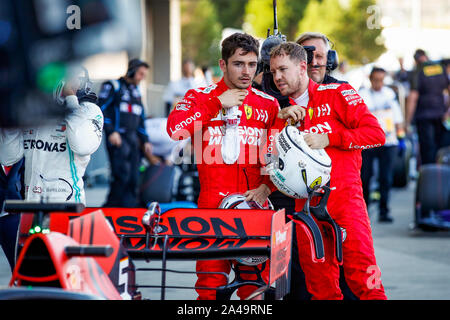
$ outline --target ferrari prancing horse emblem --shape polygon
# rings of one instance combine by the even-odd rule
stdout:
[[[251,118],[252,114],[252,107],[247,105],[248,104],[244,105],[245,112],[247,120],[249,120]]]

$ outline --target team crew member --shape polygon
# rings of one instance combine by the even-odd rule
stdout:
[[[264,139],[264,132],[275,124],[279,108],[278,102],[272,97],[251,87],[252,80],[255,74],[258,60],[259,46],[257,40],[247,34],[235,33],[224,40],[222,44],[222,58],[219,62],[224,77],[218,83],[204,88],[189,90],[168,117],[167,131],[173,140],[192,138],[201,187],[198,203],[198,208],[217,208],[224,197],[233,193],[244,193],[247,201],[256,201],[263,205],[271,191],[269,175],[261,175],[261,163],[258,149],[259,141]],[[198,261],[196,271],[230,272],[230,261],[224,260],[215,261]],[[218,287],[226,284],[225,276],[198,274],[197,287]],[[216,299],[216,290],[198,290],[199,299]],[[238,296],[243,300],[256,288],[245,286],[238,290]],[[196,140],[202,141],[201,150],[196,149]],[[264,280],[268,282],[268,265],[264,272]]]
[[[307,71],[309,78],[319,84],[342,83],[347,83],[331,76],[330,73],[337,65],[337,53],[331,52],[330,42],[324,34],[316,32],[305,32],[295,41],[302,46],[314,46],[315,48],[312,55],[312,60],[307,67]],[[306,288],[304,274],[298,261],[294,260],[291,266],[292,270],[291,275],[291,288],[290,293],[284,298],[287,300],[308,300],[312,297]],[[354,299],[354,295],[349,291],[341,270],[341,289],[344,295],[344,298]],[[298,247],[294,236],[292,251],[293,256],[298,255]],[[290,198],[283,201],[283,204],[295,201]],[[276,206],[277,202],[273,200],[274,206]],[[273,197],[275,193],[270,196]],[[284,198],[288,198],[286,195]]]
[[[140,149],[147,158],[151,160],[151,146],[144,126],[145,114],[139,84],[147,75],[149,65],[138,59],[133,59],[129,61],[127,74],[118,80],[103,82],[99,95],[99,103],[105,117],[105,131],[107,139],[107,149],[110,161],[112,178],[109,193],[104,207],[138,207],[137,193],[140,157]]]
[[[182,78],[176,81],[169,82],[165,90],[163,95],[163,99],[166,105],[166,115],[167,117],[172,108],[178,101],[182,99],[186,92],[190,89],[205,86],[199,81],[194,77],[195,66],[192,60],[186,59],[182,64]]]
[[[384,145],[385,135],[377,120],[369,111],[363,100],[349,84],[332,84],[320,85],[309,79],[307,74],[306,51],[296,43],[288,42],[275,47],[271,53],[271,71],[276,85],[282,94],[290,97],[294,106],[285,108],[280,113],[280,117],[288,117],[290,109],[301,109],[307,107],[302,129],[310,133],[303,138],[311,148],[325,148],[332,161],[332,168],[330,185],[333,190],[330,195],[327,206],[331,216],[346,232],[346,238],[343,244],[343,267],[346,280],[352,292],[360,299],[386,299],[375,257],[369,219],[362,193],[360,174],[361,160],[361,150]],[[325,263],[311,263],[310,243],[301,228],[297,228],[297,239],[299,247],[300,264],[305,274],[307,288],[313,299],[343,299],[339,286],[339,266],[330,259],[326,259]],[[324,236],[325,252],[334,252],[330,248],[333,244],[332,240]],[[305,202],[297,199],[297,211],[301,210]]]
[[[444,119],[449,116],[449,106],[444,100],[444,90],[450,91],[450,82],[445,70],[441,64],[429,61],[425,51],[419,49],[415,52],[414,57],[416,64],[416,69],[412,72],[410,93],[407,100],[406,109],[406,125],[408,129],[412,122],[415,121],[419,140],[421,164],[435,163],[437,151],[450,143],[446,141],[447,130],[443,124]]]
[[[378,159],[378,176],[380,196],[379,203],[379,222],[393,222],[393,219],[389,213],[388,203],[393,174],[395,158],[398,151],[399,137],[404,136],[403,123],[403,116],[399,105],[396,99],[395,92],[390,88],[384,85],[384,80],[386,72],[383,68],[374,67],[369,76],[371,84],[371,88],[362,88],[358,91],[370,110],[377,118],[385,133],[386,139],[386,143],[382,147],[370,149],[362,151],[362,163],[361,174],[364,198],[368,208],[370,201],[370,183],[373,172],[373,163],[376,158]]]
[[[335,51],[331,50],[329,39],[323,34],[316,32],[305,32],[298,38],[297,43],[303,46],[314,46],[313,58],[310,64],[308,64],[307,70],[309,78],[319,84],[340,83],[346,83],[346,81],[342,81],[335,78],[330,75],[330,72],[337,67],[337,55]]]
[[[66,107],[67,115],[62,123],[37,128],[15,129],[0,129],[0,163],[5,166],[11,166],[25,157],[25,175],[24,179],[26,200],[39,201],[44,200],[50,202],[79,202],[85,204],[85,197],[84,186],[82,177],[89,162],[91,154],[95,152],[101,143],[103,124],[103,116],[99,107],[95,104],[97,97],[90,89],[87,72],[84,77],[78,77],[78,74],[56,90],[56,100]]]

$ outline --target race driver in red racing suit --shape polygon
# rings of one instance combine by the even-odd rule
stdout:
[[[328,212],[338,225],[346,230],[346,238],[343,244],[343,266],[346,282],[353,293],[360,299],[387,299],[380,278],[380,271],[376,263],[370,224],[363,196],[360,175],[362,149],[382,146],[385,141],[385,135],[377,120],[369,111],[363,100],[349,84],[318,84],[309,79],[306,70],[306,53],[302,47],[293,43],[285,43],[274,49],[271,54],[271,70],[275,83],[283,95],[289,95],[291,102],[294,106],[283,109],[282,112],[289,113],[289,109],[306,108],[304,120],[300,130],[310,133],[303,139],[312,148],[325,148],[332,161],[332,167],[330,183],[331,191],[327,205]],[[312,263],[310,242],[304,231],[296,227],[300,264],[304,272],[307,289],[312,295],[312,299],[343,299],[339,285],[339,266],[334,260],[326,257],[334,256],[334,244],[326,234],[323,236],[326,256],[325,263]],[[305,199],[297,199],[296,204],[296,211],[301,211],[305,203]]]
[[[208,87],[189,90],[168,117],[167,131],[173,140],[192,138],[200,182],[199,208],[217,208],[224,197],[232,193],[245,193],[247,201],[254,200],[262,204],[266,201],[269,194],[275,189],[268,175],[261,175],[262,166],[259,145],[264,140],[268,130],[276,123],[285,124],[277,116],[279,109],[278,101],[270,96],[251,87],[252,80],[256,71],[258,52],[258,44],[255,39],[246,34],[235,33],[222,42],[222,58],[219,63],[224,75],[221,81]],[[230,260],[197,261],[196,268],[197,272],[230,272]],[[219,274],[198,274],[197,287],[217,287],[227,284],[226,278]],[[196,289],[199,295],[198,299],[216,299],[216,290]],[[238,296],[243,300],[257,288],[250,286],[243,286],[238,291]],[[263,274],[264,281],[268,281],[269,267],[267,262]],[[251,281],[255,276],[247,275]]]

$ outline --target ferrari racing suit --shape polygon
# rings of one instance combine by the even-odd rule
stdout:
[[[346,83],[336,83],[319,85],[311,80],[308,87],[309,100],[303,125],[300,129],[310,133],[321,134],[328,134],[329,144],[325,149],[332,161],[332,168],[330,182],[331,191],[327,205],[328,211],[337,224],[346,231],[346,238],[343,243],[343,266],[346,282],[353,293],[360,299],[387,299],[380,278],[380,271],[376,263],[371,230],[369,218],[363,196],[360,174],[362,150],[382,146],[385,142],[385,135],[377,120],[369,111],[363,100],[352,86]],[[296,228],[300,262],[302,268],[305,274],[306,285],[313,299],[342,299],[342,295],[339,285],[339,265],[332,259],[326,258],[324,263],[313,263],[311,257],[310,242],[305,233],[300,228]],[[326,255],[333,255],[334,244],[324,231],[324,243]],[[302,210],[305,201],[299,198],[296,202],[296,211]]]
[[[6,166],[11,166],[25,156],[25,199],[33,201],[63,202],[79,202],[85,204],[84,182],[82,178],[91,156],[98,148],[102,140],[103,118],[101,110],[96,104],[86,101],[79,103],[77,96],[71,95],[66,97],[67,114],[64,120],[56,125],[49,125],[36,128],[6,129],[0,129],[0,163]]]
[[[191,138],[194,148],[200,183],[200,193],[198,201],[198,208],[217,208],[224,197],[233,193],[241,193],[258,187],[263,183],[274,189],[268,175],[261,175],[262,162],[260,144],[267,146],[263,141],[268,130],[275,125],[279,108],[277,100],[270,96],[251,87],[247,88],[248,94],[242,104],[238,108],[241,113],[235,133],[238,133],[238,158],[230,161],[225,161],[232,156],[224,153],[229,152],[235,154],[235,142],[227,146],[225,141],[229,132],[226,124],[225,113],[218,96],[229,89],[223,80],[207,87],[189,90],[169,115],[167,125],[167,131],[170,137],[175,140]],[[196,272],[222,272],[229,273],[231,266],[229,260],[197,261]],[[219,274],[198,274],[197,287],[217,287],[225,285],[227,282],[224,276]],[[197,289],[200,299],[216,299],[216,290]],[[238,290],[238,296],[243,299],[253,292],[255,288],[244,286]],[[263,273],[263,279],[268,282],[268,263]]]

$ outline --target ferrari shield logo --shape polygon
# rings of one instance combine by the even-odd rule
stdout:
[[[322,182],[322,177],[320,176],[314,180],[309,187],[312,189],[313,189],[317,186],[320,186]]]
[[[314,113],[314,109],[313,108],[309,108],[308,111],[310,119],[312,119]]]
[[[252,114],[252,107],[247,105],[244,105],[245,112],[247,120],[249,120],[251,118]]]

